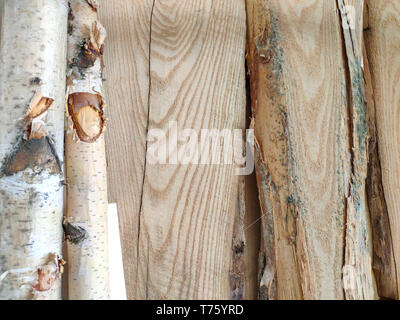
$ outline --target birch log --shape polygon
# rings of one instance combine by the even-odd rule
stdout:
[[[107,188],[104,131],[105,125],[104,110],[105,104],[102,97],[102,63],[103,45],[106,35],[105,30],[97,19],[98,5],[96,1],[76,0],[71,0],[69,17],[68,54],[68,99],[67,103],[68,119],[68,126],[66,136],[67,193],[67,216],[64,222],[64,226],[67,242],[68,259],[69,299],[109,299],[109,294],[107,222]]]
[[[0,182],[0,299],[60,299],[60,279],[63,262],[61,258],[63,201],[63,170],[64,106],[65,88],[67,17],[68,12],[66,0],[43,1],[39,0],[3,0],[2,5],[0,63],[0,109],[2,113],[0,120],[0,159],[1,163]]]
[[[364,72],[362,29],[363,1],[271,1],[247,0],[249,47],[248,53],[254,129],[256,141],[256,164],[262,214],[262,236],[260,260],[259,297],[265,299],[375,299],[377,295],[374,276],[372,272],[372,240],[366,195],[367,159],[367,122],[363,72]],[[347,5],[355,9],[354,25],[348,26]]]
[[[398,299],[400,294],[400,208],[398,203],[400,195],[400,146],[399,142],[400,124],[400,54],[400,2],[396,0],[367,0],[367,14],[368,20],[365,25],[366,49],[371,69],[371,85],[373,92],[373,100],[376,110],[376,155],[374,159],[376,176],[376,180],[372,181],[370,191],[373,197],[375,229],[374,247],[375,251],[374,268],[377,275],[379,291],[380,295],[385,298]]]

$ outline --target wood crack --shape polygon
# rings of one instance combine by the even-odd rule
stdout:
[[[148,136],[150,117],[150,110],[151,90],[151,86],[152,82],[151,77],[151,54],[152,32],[152,24],[154,11],[156,0],[153,0],[150,14],[149,31],[149,36],[148,59],[148,75],[149,85],[147,101],[147,114],[145,134],[145,145],[144,156],[145,154],[144,161],[143,172],[142,183],[138,216],[138,226],[137,249],[137,276],[136,274],[137,280],[139,275],[140,241],[141,218],[142,212],[143,201],[144,193],[144,189],[146,173],[147,163]],[[148,273],[147,271],[146,280],[146,299],[148,296]],[[148,268],[148,262],[147,265]]]

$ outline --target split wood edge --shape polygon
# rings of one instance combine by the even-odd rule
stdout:
[[[0,250],[1,254],[0,277],[0,299],[61,299],[61,278],[64,262],[61,256],[62,240],[63,192],[63,156],[64,118],[63,105],[65,85],[67,17],[67,2],[63,0],[50,1],[45,4],[41,1],[32,0],[9,1],[5,0],[1,3],[1,27],[0,100],[2,104],[2,116],[0,122],[0,158],[1,163],[0,182]],[[46,19],[46,26],[41,22]]]

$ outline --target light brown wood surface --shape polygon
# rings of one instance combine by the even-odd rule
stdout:
[[[245,237],[245,251],[244,255],[245,269],[244,271],[245,275],[245,291],[244,298],[248,300],[254,300],[258,298],[258,266],[260,243],[260,207],[255,172],[252,175],[246,176],[245,185],[246,193],[245,200],[246,198],[245,204],[246,208],[244,225]]]
[[[368,20],[366,33],[367,43],[367,53],[371,68],[372,83],[376,114],[377,137],[383,186],[384,202],[383,209],[386,213],[386,205],[390,228],[381,229],[380,234],[387,235],[386,242],[381,240],[388,251],[393,245],[395,266],[397,275],[390,272],[391,262],[381,258],[377,262],[376,269],[383,271],[382,266],[387,266],[380,275],[388,277],[381,290],[384,298],[395,298],[399,296],[400,289],[399,285],[400,269],[400,209],[398,203],[400,196],[400,148],[399,140],[400,128],[400,54],[400,2],[396,0],[368,0]],[[392,288],[397,286],[397,290]]]
[[[149,48],[150,20],[152,1],[148,0],[131,1],[127,0],[100,0],[99,19],[106,28],[108,35],[105,46],[104,61],[105,66],[104,75],[105,80],[104,84],[105,98],[110,107],[106,112],[109,119],[106,134],[109,194],[109,203],[117,203],[121,232],[121,239],[124,261],[124,267],[128,298],[136,298],[136,280],[138,225],[139,210],[142,188],[145,153],[145,140],[148,105],[149,83]]]
[[[100,18],[109,33],[105,53],[105,93],[109,106],[109,125],[106,135],[110,202],[117,202],[120,219],[125,273],[129,298],[226,298],[230,296],[229,273],[233,226],[238,194],[238,178],[233,165],[154,165],[145,161],[146,146],[145,139],[147,131],[154,128],[167,129],[170,121],[176,120],[179,129],[192,128],[200,132],[201,128],[230,129],[245,127],[245,80],[244,59],[245,37],[245,6],[243,0],[217,1],[126,1],[122,0],[108,1],[101,1]]]
[[[366,78],[364,70],[368,67],[368,61],[364,60],[363,54],[364,40],[363,35],[364,19],[364,0],[337,0],[337,6],[340,16],[340,24],[343,36],[344,58],[347,93],[347,107],[350,123],[348,132],[349,136],[350,166],[349,189],[346,196],[345,229],[345,245],[343,273],[343,286],[346,299],[350,300],[373,299],[378,298],[375,279],[372,269],[373,246],[369,211],[366,188],[368,165],[368,138],[371,134],[367,117],[370,105],[366,104]]]
[[[344,299],[376,298],[375,283],[371,268],[372,250],[368,210],[365,197],[366,161],[366,122],[362,75],[362,1],[268,1],[248,0],[247,4],[249,45],[249,63],[256,146],[256,162],[262,214],[262,231],[259,296],[263,299]],[[339,11],[341,5],[354,5],[358,14],[356,27],[350,30],[343,26]]]

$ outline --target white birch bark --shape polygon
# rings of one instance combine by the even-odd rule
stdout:
[[[105,36],[105,30],[97,20],[97,13],[98,5],[96,1],[76,0],[70,0],[68,51],[68,129],[66,135],[66,156],[68,191],[67,215],[64,225],[67,240],[68,258],[69,299],[109,299],[108,251],[107,226],[107,182],[104,137],[103,133],[105,124],[104,111],[105,106],[102,96],[102,55]]]
[[[0,299],[59,299],[61,295],[61,276],[63,262],[61,258],[63,202],[63,174],[62,170],[63,154],[66,51],[67,22],[68,10],[66,0],[2,0],[0,63],[0,154],[1,167],[0,176]]]

